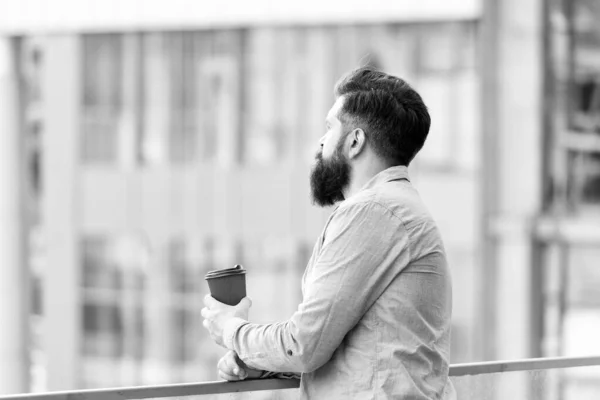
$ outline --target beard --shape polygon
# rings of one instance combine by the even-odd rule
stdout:
[[[310,175],[310,183],[313,202],[319,206],[324,207],[333,205],[337,202],[344,200],[343,190],[350,182],[350,165],[342,152],[342,147],[338,146],[332,156],[329,160],[323,159],[322,152],[318,152],[315,157],[316,161]]]

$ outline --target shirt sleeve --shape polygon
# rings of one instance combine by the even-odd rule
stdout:
[[[276,372],[304,373],[314,371],[328,361],[345,336],[358,322],[389,284],[409,262],[408,238],[402,221],[384,206],[373,201],[340,206],[334,213],[326,230],[321,250],[318,254],[311,272],[307,277],[303,299],[297,310],[288,321],[271,324],[256,324],[241,320],[233,321],[224,329],[225,345],[236,352],[243,361],[252,368]]]

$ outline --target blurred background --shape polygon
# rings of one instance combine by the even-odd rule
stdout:
[[[300,302],[300,279],[314,244],[331,209],[319,209],[310,203],[308,176],[327,112],[333,103],[333,84],[347,71],[367,63],[405,79],[421,93],[433,118],[428,142],[408,171],[442,231],[453,275],[454,301],[452,363],[519,358],[600,354],[600,23],[600,3],[596,0],[509,0],[333,1],[273,2],[268,0],[207,2],[183,0],[160,1],[23,0],[3,5],[0,22],[0,393],[75,389],[216,380],[216,362],[224,353],[202,329],[200,312],[207,289],[204,273],[242,263],[248,271],[248,293],[255,300],[250,319],[259,323],[287,320]],[[545,399],[598,399],[600,380],[588,372],[555,372],[544,379]],[[528,386],[524,379],[512,384]]]

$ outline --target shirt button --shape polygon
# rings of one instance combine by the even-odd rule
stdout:
[[[291,350],[287,350],[287,352],[288,356],[292,356],[293,355],[293,351]]]

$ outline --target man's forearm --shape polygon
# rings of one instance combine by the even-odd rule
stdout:
[[[289,321],[284,323],[261,325],[263,324],[253,324],[241,319],[232,319],[224,326],[223,337],[225,346],[237,353],[239,358],[251,368],[278,373],[295,373],[300,374],[305,368],[305,358],[297,350],[297,346],[286,346],[286,342],[292,343],[296,342],[289,330]]]

